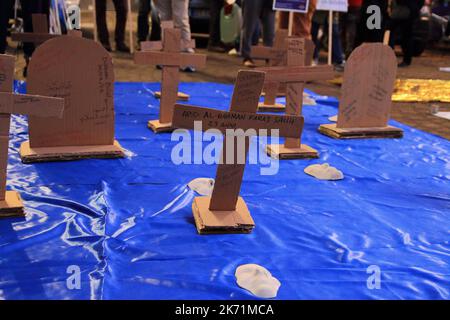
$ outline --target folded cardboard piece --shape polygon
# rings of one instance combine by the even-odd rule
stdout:
[[[31,95],[13,94],[12,90],[13,88],[14,64],[15,60],[14,57],[6,55],[0,55],[0,217],[24,216],[24,207],[19,193],[15,191],[6,191],[8,157],[9,145],[9,135],[11,114],[19,114],[40,117],[62,117],[64,108],[64,99],[52,97],[47,97],[36,95]]]
[[[37,48],[29,65],[28,72],[27,91],[31,93],[64,98],[65,104],[65,111],[62,119],[55,119],[49,120],[34,116],[29,116],[29,141],[23,143],[20,149],[22,161],[26,163],[48,161],[74,160],[82,158],[111,158],[124,157],[124,152],[114,137],[114,73],[112,59],[108,52],[98,43],[84,38],[66,35],[47,41]]]
[[[46,14],[32,14],[32,22],[33,32],[29,33],[25,33],[13,32],[11,34],[11,39],[14,41],[18,41],[30,43],[34,43],[35,45],[39,45],[50,39],[61,36],[57,34],[50,34],[48,24],[48,18]]]
[[[278,134],[271,129],[279,129],[279,135],[285,135],[289,137],[296,137],[300,135],[303,128],[303,116],[264,115],[256,114],[259,99],[264,83],[265,72],[255,71],[239,71],[233,94],[229,112],[177,104],[174,109],[173,120],[174,126],[187,129],[198,128],[194,123],[201,122],[201,130],[217,129],[225,135],[221,159],[225,159],[218,165],[214,186],[211,197],[198,197],[194,199],[193,212],[197,229],[200,234],[219,233],[247,233],[251,232],[255,224],[243,199],[239,197],[247,154],[249,149],[250,135],[256,135],[260,134],[259,130],[266,129],[265,134]],[[234,142],[242,136],[241,144]],[[241,135],[236,132],[241,128]]]
[[[392,94],[394,90],[397,68],[397,60],[394,52],[390,47],[381,43],[367,43],[360,46],[353,51],[346,64],[345,68],[338,115],[336,124],[324,124],[319,127],[319,132],[334,138],[400,138],[404,135],[401,129],[388,125],[390,114]]]
[[[278,81],[287,84],[286,99],[286,105],[285,110],[287,115],[294,115],[298,116],[302,114],[304,84],[306,81],[319,80],[324,80],[332,78],[334,74],[332,66],[304,66],[305,57],[305,40],[301,38],[287,38],[287,66],[260,68],[267,73],[265,78],[269,81]],[[284,145],[275,144],[266,146],[266,150],[267,154],[276,159],[297,159],[318,158],[319,155],[317,151],[309,146],[301,143],[301,135],[293,138],[286,138]]]
[[[147,43],[143,46],[146,48],[162,48],[162,51],[150,50],[142,50],[134,54],[134,63],[144,65],[160,65],[162,68],[162,73],[161,92],[159,92],[160,100],[160,114],[158,120],[152,120],[148,122],[148,127],[156,133],[163,132],[170,132],[175,129],[172,125],[173,108],[177,100],[182,99],[189,99],[188,95],[177,91],[180,81],[179,68],[185,66],[192,66],[198,68],[206,66],[206,55],[200,54],[181,53],[182,48],[192,46],[192,42],[184,45],[181,41],[181,34],[179,29],[174,29],[171,22],[165,21],[162,26],[163,32],[163,40],[161,46],[158,42],[152,45]]]

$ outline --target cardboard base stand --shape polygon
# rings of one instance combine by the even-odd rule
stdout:
[[[158,120],[150,120],[148,123],[148,127],[156,133],[171,132],[175,129],[170,122],[166,123],[162,123]]]
[[[192,206],[196,227],[199,234],[218,234],[241,233],[247,234],[252,232],[255,224],[245,203],[242,197],[238,197],[235,211],[211,211],[209,208],[211,197],[204,196],[206,197],[195,197]]]
[[[274,144],[266,146],[266,152],[271,158],[283,160],[284,159],[304,159],[319,158],[319,154],[317,150],[305,144],[301,144],[300,148],[287,148],[282,144]]]
[[[188,101],[190,99],[190,95],[187,94],[182,92],[178,92],[177,95],[177,100],[184,101]],[[162,98],[161,97],[161,93],[160,91],[156,91],[155,93],[154,91],[154,97],[158,99]]]
[[[286,108],[285,105],[279,103],[271,104],[266,104],[263,102],[262,102],[258,104],[258,111],[265,112],[285,112]]]
[[[15,191],[6,191],[4,200],[0,200],[0,218],[5,217],[22,217],[25,215],[23,203],[19,193]]]
[[[403,130],[392,126],[381,127],[371,128],[337,128],[337,126],[334,122],[334,124],[326,124],[320,125],[319,130],[322,134],[329,136],[333,138],[341,139],[378,138],[403,138]]]
[[[52,161],[66,161],[91,158],[123,158],[125,155],[124,151],[118,142],[115,140],[113,145],[72,146],[56,147],[50,147],[30,148],[29,140],[23,143],[22,142],[20,149],[20,155],[23,163],[47,162]]]

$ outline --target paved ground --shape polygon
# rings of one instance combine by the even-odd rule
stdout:
[[[450,120],[442,119],[431,115],[430,109],[431,103],[393,103],[392,117],[401,122],[425,131],[450,139]],[[189,81],[233,83],[238,70],[242,68],[241,59],[224,54],[212,53],[199,49],[198,53],[208,53],[207,67],[195,73],[183,73],[181,77],[182,81]],[[428,49],[421,57],[414,59],[412,66],[398,71],[398,78],[408,78],[441,79],[450,80],[450,73],[440,72],[439,67],[450,67],[450,49]],[[150,66],[138,66],[133,63],[131,54],[113,53],[116,77],[116,81],[132,81],[145,82],[160,81],[160,71]],[[339,96],[340,92],[338,86],[325,82],[309,83],[306,87],[324,95]],[[23,78],[21,74],[24,63],[20,56],[17,65],[16,76],[19,80]],[[450,104],[438,103],[441,111],[450,111]],[[15,44],[11,43],[10,53],[16,54]],[[87,29],[84,35],[92,35],[91,29]],[[342,75],[336,72],[336,76]]]

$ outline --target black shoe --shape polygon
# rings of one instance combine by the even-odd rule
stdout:
[[[102,46],[105,47],[103,48],[109,52],[113,51],[112,50],[111,46],[109,45],[111,44],[103,44],[102,42]]]
[[[411,65],[411,63],[408,63],[404,61],[399,64],[398,65],[399,68],[402,68],[407,67]]]
[[[130,51],[130,48],[126,45],[123,43],[119,43],[117,44],[116,45],[116,51],[127,53],[131,52]]]
[[[213,52],[221,53],[225,53],[226,51],[226,50],[223,46],[219,45],[208,45],[208,51]]]

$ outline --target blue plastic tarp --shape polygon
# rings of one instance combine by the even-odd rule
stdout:
[[[450,145],[449,141],[392,121],[404,130],[404,139],[335,140],[318,133],[317,128],[337,112],[337,100],[317,96],[318,106],[304,106],[305,125],[303,142],[320,151],[320,159],[280,161],[278,174],[271,176],[261,175],[261,165],[247,165],[241,192],[256,223],[253,233],[248,235],[223,235],[201,236],[197,234],[191,208],[194,192],[188,189],[187,183],[197,177],[215,177],[216,165],[175,165],[171,160],[171,150],[179,141],[170,141],[171,134],[155,134],[147,128],[147,120],[157,118],[159,102],[150,94],[160,86],[154,83],[117,83],[115,87],[116,137],[127,151],[127,158],[111,160],[87,160],[26,165],[21,163],[18,151],[20,143],[27,139],[27,123],[24,117],[14,116],[12,121],[7,188],[20,191],[26,206],[26,219],[0,219],[0,299],[250,299],[255,297],[236,285],[234,273],[238,265],[255,262],[267,268],[282,283],[277,299],[449,299],[450,287]],[[213,83],[182,83],[181,90],[192,95],[189,104],[228,109],[233,86]],[[339,181],[320,181],[302,172],[307,165],[326,162],[343,171],[346,179]],[[80,270],[81,284],[79,288],[70,286],[74,270]],[[372,282],[373,270],[380,271],[379,290]],[[18,91],[24,92],[24,84],[17,84]]]

